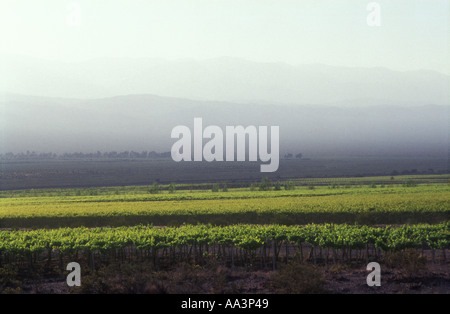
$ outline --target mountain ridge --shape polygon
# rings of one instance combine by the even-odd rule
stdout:
[[[209,101],[209,100],[246,103],[295,104],[333,104],[344,105],[348,102],[354,103],[356,99],[366,99],[369,104],[376,104],[380,101],[390,105],[400,103],[410,106],[431,103],[439,105],[449,105],[450,94],[449,90],[450,76],[436,71],[426,70],[396,71],[380,67],[367,68],[323,65],[319,64],[293,65],[280,62],[258,62],[229,57],[195,60],[191,59],[169,60],[149,58],[100,58],[79,62],[63,62],[24,57],[16,58],[2,55],[0,67],[5,76],[1,92],[57,97],[79,98],[84,99],[110,97],[119,94],[151,94],[178,98]]]
[[[381,154],[401,153],[408,154],[446,153],[448,145],[448,122],[449,106],[433,105],[425,105],[413,107],[379,105],[366,107],[358,106],[351,107],[304,105],[299,106],[283,105],[278,106],[189,100],[151,95],[123,95],[114,97],[94,99],[71,99],[38,97],[8,94],[0,97],[1,143],[0,148],[2,152],[40,151],[67,152],[141,150],[169,151],[175,140],[170,137],[171,131],[176,125],[185,125],[192,129],[194,117],[202,117],[204,125],[216,125],[220,127],[242,125],[269,126],[276,125],[280,126],[280,152],[297,151],[316,153],[330,153],[363,154],[375,152]]]

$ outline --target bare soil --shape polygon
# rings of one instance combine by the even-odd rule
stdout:
[[[73,293],[129,293],[162,294],[223,294],[273,294],[281,293],[271,286],[271,277],[278,274],[278,270],[251,270],[240,268],[233,270],[219,265],[212,267],[179,267],[169,270],[147,273],[138,272],[132,275],[128,272],[118,273],[107,278],[101,276],[109,276],[104,273],[82,277],[82,288],[68,287],[64,277],[47,278],[26,283],[22,289],[22,293],[66,294]],[[426,269],[416,274],[410,274],[401,269],[382,267],[381,272],[381,286],[369,287],[366,282],[366,278],[369,273],[363,265],[357,267],[346,265],[334,265],[328,268],[318,266],[323,275],[326,282],[322,288],[322,294],[450,294],[450,262],[439,261],[434,263],[428,263]],[[104,288],[99,290],[98,285]]]

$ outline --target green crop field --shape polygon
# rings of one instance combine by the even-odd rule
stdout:
[[[95,227],[108,225],[113,226],[142,224],[165,225],[179,225],[189,223],[208,223],[222,225],[241,223],[271,224],[344,223],[379,224],[436,223],[450,219],[450,198],[449,187],[444,184],[424,184],[413,187],[393,186],[373,188],[368,187],[338,188],[323,187],[314,189],[298,188],[294,190],[266,191],[251,191],[243,189],[231,189],[227,192],[197,191],[193,192],[183,191],[174,193],[162,192],[158,194],[144,194],[76,196],[6,197],[0,199],[0,227],[18,228],[43,227],[86,226]]]
[[[450,245],[450,227],[449,223],[434,225],[418,225],[395,228],[389,227],[372,227],[341,225],[314,225],[300,226],[260,225],[236,225],[224,227],[214,227],[205,225],[185,226],[174,228],[132,227],[110,228],[66,228],[51,230],[41,229],[29,231],[0,231],[0,259],[5,260],[21,260],[27,262],[29,266],[41,259],[51,259],[53,254],[70,259],[86,251],[92,261],[94,254],[103,261],[111,259],[121,260],[133,258],[142,258],[151,261],[170,259],[170,252],[179,251],[179,259],[187,261],[193,258],[199,261],[205,254],[221,254],[222,258],[236,254],[235,262],[247,263],[251,262],[277,259],[281,248],[285,248],[285,255],[292,247],[303,252],[306,246],[313,250],[332,249],[334,253],[332,260],[343,257],[350,259],[367,259],[371,256],[368,248],[384,251],[395,251],[411,248],[415,249],[430,248],[434,250],[444,250]]]
[[[17,278],[19,273],[38,272],[58,276],[63,273],[65,264],[74,261],[80,262],[86,270],[98,275],[97,270],[113,265],[146,265],[157,271],[188,264],[204,268],[213,260],[227,267],[238,267],[255,270],[275,270],[281,264],[296,262],[329,266],[334,265],[358,265],[373,261],[388,261],[394,253],[409,254],[409,249],[421,256],[405,255],[400,263],[404,265],[410,259],[414,264],[426,258],[430,262],[447,264],[446,252],[450,245],[450,188],[447,176],[435,175],[414,176],[319,179],[301,179],[278,182],[258,182],[247,186],[235,187],[222,183],[203,183],[195,185],[171,185],[37,189],[0,191],[0,272],[8,274],[12,267],[14,275],[5,278]],[[0,279],[0,291],[15,285],[10,282],[4,285]]]

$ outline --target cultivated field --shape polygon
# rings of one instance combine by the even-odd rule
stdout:
[[[358,279],[354,276],[371,261],[377,261],[394,276],[393,282],[408,292],[403,283],[418,280],[424,287],[416,291],[449,292],[449,273],[447,253],[450,243],[450,189],[446,175],[410,176],[322,179],[300,179],[277,182],[261,181],[242,188],[229,188],[230,184],[168,185],[52,189],[1,191],[0,196],[0,268],[2,274],[0,287],[3,292],[101,292],[167,292],[171,293],[202,292],[274,292],[302,293],[307,292],[345,292],[337,287],[337,274],[347,272],[348,277],[365,283],[365,276]],[[85,275],[83,287],[70,289],[64,284],[65,265],[74,261],[80,262]],[[243,283],[250,273],[256,278],[252,290]],[[371,292],[359,285],[347,292]],[[117,279],[123,276],[136,279],[119,284]],[[292,286],[292,277],[301,276],[295,280],[304,285]],[[185,285],[187,280],[194,280],[195,286]],[[305,280],[313,285],[305,290]],[[397,291],[391,287],[384,292]],[[102,289],[95,283],[102,282]]]
[[[224,193],[220,188],[217,193],[210,190],[183,191],[152,191],[150,187],[103,189],[95,188],[80,190],[20,191],[17,195],[13,192],[4,193],[0,201],[0,228],[27,228],[72,227],[87,226],[91,227],[145,224],[173,226],[202,223],[206,224],[225,225],[242,223],[249,224],[284,224],[288,225],[316,223],[404,224],[409,223],[438,223],[449,219],[450,192],[447,184],[424,184],[413,187],[392,184],[380,186],[345,186],[297,187],[293,190],[279,190],[259,191],[256,186],[253,191],[249,189],[229,189]]]

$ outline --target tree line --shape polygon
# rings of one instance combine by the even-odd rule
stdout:
[[[67,152],[58,154],[50,152],[46,153],[39,153],[31,151],[17,153],[9,152],[0,155],[0,160],[10,160],[45,159],[94,159],[115,158],[113,159],[122,158],[136,158],[147,159],[166,158],[170,158],[171,156],[170,152],[163,152],[159,153],[154,151],[144,151],[140,152],[132,151],[124,151],[116,152],[118,151],[102,152],[98,151],[94,153],[87,153],[79,152],[67,153]]]

